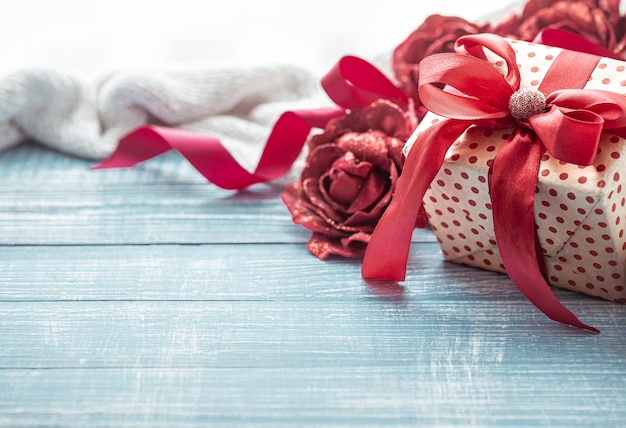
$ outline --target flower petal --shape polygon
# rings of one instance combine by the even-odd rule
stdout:
[[[369,239],[369,235],[362,233],[355,234],[350,237],[342,239],[332,238],[322,234],[314,233],[311,237],[308,243],[307,248],[313,255],[322,260],[326,259],[333,255],[348,258],[358,258],[362,257],[365,251],[366,245]]]
[[[364,211],[368,210],[374,206],[381,196],[389,187],[388,177],[382,177],[377,170],[371,172],[363,184],[362,185],[360,191],[353,199],[351,204],[346,211],[349,215],[360,211]]]

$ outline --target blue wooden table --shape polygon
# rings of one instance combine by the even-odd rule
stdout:
[[[556,289],[556,296],[584,321],[602,330],[599,336],[551,322],[522,297],[506,276],[444,262],[433,235],[426,230],[415,234],[406,283],[396,288],[362,282],[357,261],[319,261],[305,250],[309,232],[293,224],[278,196],[281,188],[263,185],[238,193],[223,191],[206,182],[174,152],[131,170],[91,171],[88,163],[31,144],[0,153],[0,426],[230,426],[234,427],[333,426],[528,426],[599,427],[626,426],[626,306]]]

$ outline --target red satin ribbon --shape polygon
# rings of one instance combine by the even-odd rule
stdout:
[[[537,35],[533,41],[533,43],[557,47],[568,50],[588,53],[604,57],[620,60],[624,60],[624,58],[616,54],[612,51],[600,45],[594,43],[574,33],[558,28],[548,28],[543,30]]]
[[[253,172],[248,171],[238,163],[218,139],[210,135],[163,126],[143,126],[131,132],[121,139],[114,153],[107,159],[92,168],[97,169],[131,167],[172,150],[176,151],[195,167],[208,181],[224,189],[239,190],[255,184],[276,179],[288,172],[301,151],[312,128],[324,128],[330,119],[344,114],[346,109],[362,108],[381,98],[390,99],[405,108],[408,104],[408,99],[404,93],[394,85],[375,67],[363,60],[352,56],[346,56],[339,61],[322,80],[322,85],[328,95],[339,107],[284,112],[274,126],[264,148],[258,164]]]
[[[394,102],[404,109],[408,107],[408,97],[386,77],[365,60],[354,56],[345,56],[339,60],[327,74],[321,79],[321,84],[328,96],[338,105],[348,109],[355,109],[362,108],[381,98],[387,99]]]
[[[121,139],[116,150],[110,157],[92,168],[98,169],[131,167],[161,155],[171,150],[175,150],[182,156],[203,176],[210,182],[224,189],[242,189],[255,184],[276,179],[288,172],[291,166],[298,156],[307,137],[313,127],[323,127],[329,120],[344,112],[336,107],[314,110],[286,112],[277,121],[268,139],[258,164],[254,172],[250,172],[240,165],[218,139],[210,135],[163,126],[142,126]]]
[[[564,86],[582,88],[600,59],[596,56],[565,51],[556,58],[540,89],[553,91],[547,97],[548,111],[519,121],[511,116],[508,104],[511,95],[520,88],[520,77],[514,52],[508,42],[496,35],[485,34],[462,37],[456,43],[456,53],[435,55],[425,58],[420,65],[419,91],[422,102],[430,111],[447,118],[428,128],[418,136],[407,158],[392,201],[377,226],[368,245],[362,267],[362,277],[404,281],[412,231],[416,224],[424,195],[442,165],[446,152],[458,137],[473,123],[488,129],[514,128],[511,137],[499,149],[489,174],[489,185],[492,203],[495,236],[506,271],[519,289],[532,303],[553,320],[594,332],[599,330],[583,323],[556,299],[543,275],[541,255],[534,226],[534,196],[540,159],[544,150],[564,162],[586,165],[593,163],[601,131],[626,127],[626,98],[607,91],[557,88]],[[507,75],[503,76],[485,60],[484,47],[490,50],[507,62]]]

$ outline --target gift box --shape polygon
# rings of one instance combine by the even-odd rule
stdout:
[[[601,134],[592,165],[578,165],[560,160],[546,152],[542,154],[539,165],[534,200],[534,222],[543,265],[543,272],[548,284],[619,302],[626,302],[626,237],[623,229],[626,224],[626,141],[616,132],[607,131]],[[449,148],[439,171],[432,181],[423,201],[428,218],[446,260],[489,270],[506,272],[500,253],[494,230],[490,190],[488,185],[490,168],[503,143],[511,136],[512,128],[491,129],[471,124]],[[538,88],[556,59],[563,49],[518,41],[507,40],[514,49],[521,78],[520,88]],[[584,90],[595,89],[626,95],[626,62],[601,57],[584,86]],[[444,118],[429,112],[406,145],[407,153],[419,134]],[[506,75],[501,59],[487,51],[486,59]]]
[[[429,111],[405,145],[405,164],[391,203],[379,221],[368,244],[362,267],[362,276],[366,279],[404,280],[413,228],[431,224],[446,260],[507,273],[519,290],[539,309],[553,320],[595,332],[599,330],[582,322],[558,301],[549,285],[566,288],[618,302],[625,302],[626,241],[622,227],[626,219],[626,190],[623,183],[626,128],[626,62],[544,45],[504,39],[492,33],[460,37],[455,44],[455,52],[428,56],[419,63],[419,98]]]

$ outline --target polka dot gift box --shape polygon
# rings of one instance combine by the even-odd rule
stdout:
[[[625,220],[626,187],[624,182],[626,167],[621,155],[624,148],[624,139],[606,136],[602,139],[595,165],[584,167],[564,164],[547,154],[543,155],[535,202],[535,219],[537,232],[549,281],[553,285],[623,302],[626,297],[624,267],[626,243],[622,224]],[[424,203],[432,228],[440,242],[443,255],[448,260],[492,270],[505,272],[505,268],[499,254],[493,231],[490,198],[487,184],[488,168],[500,143],[508,137],[505,131],[494,132],[472,127],[450,150],[443,168],[428,192]]]
[[[556,300],[549,285],[570,289],[616,302],[626,302],[626,151],[626,63],[618,60],[536,44],[504,39],[494,35],[474,35],[458,39],[455,53],[433,55],[420,62],[420,98],[429,111],[405,146],[406,163],[391,205],[380,221],[367,248],[362,271],[365,278],[404,279],[412,229],[429,224],[436,235],[446,260],[495,271],[506,272],[524,295],[552,319],[596,331],[582,323]],[[388,252],[392,240],[395,252]]]

